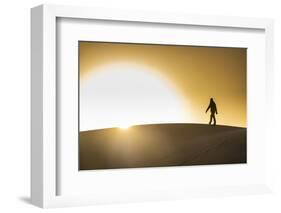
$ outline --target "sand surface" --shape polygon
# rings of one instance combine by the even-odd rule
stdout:
[[[126,130],[116,128],[112,128],[80,132],[79,153],[79,166],[81,170],[104,169],[150,167],[195,165],[216,164],[246,163],[246,128],[223,126],[211,126],[203,124],[153,124],[151,125],[145,125],[133,126]]]

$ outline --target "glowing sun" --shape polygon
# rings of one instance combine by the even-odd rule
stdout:
[[[130,126],[140,124],[167,123],[171,123],[186,122],[186,106],[181,97],[169,83],[169,82],[161,77],[157,72],[146,67],[132,64],[111,64],[95,69],[92,73],[80,80],[80,131],[114,127],[118,127],[122,129],[128,129]]]
[[[128,125],[120,125],[119,128],[123,130],[126,130],[130,128],[132,126]]]

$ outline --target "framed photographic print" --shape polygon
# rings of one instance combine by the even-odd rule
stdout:
[[[102,10],[76,7],[44,5],[32,9],[32,163],[32,178],[31,197],[34,204],[43,207],[50,207],[138,201],[147,200],[160,200],[204,196],[263,193],[270,191],[270,173],[265,149],[270,145],[269,131],[273,114],[262,113],[272,108],[273,48],[272,32],[273,28],[272,20],[268,19],[204,16],[194,16],[183,14],[166,14],[135,11]]]
[[[246,149],[247,145],[246,128],[246,48],[228,47],[205,47],[201,46],[142,44],[103,42],[79,41],[78,47],[79,57],[79,169],[83,170],[172,166],[242,163],[246,163]],[[218,115],[219,107],[222,113]],[[205,115],[209,111],[209,115]]]

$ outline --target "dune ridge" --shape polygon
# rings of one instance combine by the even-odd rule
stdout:
[[[127,130],[123,130],[119,128],[112,128],[80,132],[79,141],[79,170],[127,168],[155,167],[170,166],[206,165],[215,164],[246,163],[247,159],[246,149],[247,149],[246,143],[247,137],[246,128],[219,125],[213,126],[202,124],[179,124],[153,124],[132,126]]]

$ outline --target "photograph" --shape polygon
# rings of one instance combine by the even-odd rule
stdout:
[[[78,83],[79,87],[78,98],[78,113],[79,117],[78,128],[79,171],[86,170],[184,166],[231,164],[247,164],[247,48],[164,44],[103,42],[99,41],[78,41]]]

